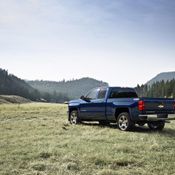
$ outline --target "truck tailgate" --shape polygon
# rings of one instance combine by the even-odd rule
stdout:
[[[153,113],[161,114],[165,113],[166,114],[171,113],[169,114],[174,113],[174,99],[162,98],[144,98],[142,99],[144,102],[144,111],[142,112],[147,113],[151,114],[149,113],[155,114]]]

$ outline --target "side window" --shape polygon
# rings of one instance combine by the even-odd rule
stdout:
[[[97,89],[93,89],[93,90],[89,92],[86,96],[86,98],[91,99],[89,100],[93,99],[96,99],[97,98],[97,94],[98,90]]]
[[[105,98],[106,92],[108,90],[104,89],[100,89],[98,93],[98,94],[97,98],[100,99],[101,99]]]
[[[137,92],[130,92],[124,91],[126,92],[122,91],[124,92],[120,91],[112,91],[109,98],[137,98],[138,97],[136,93]]]
[[[109,97],[110,98],[118,98],[118,91],[112,91]]]

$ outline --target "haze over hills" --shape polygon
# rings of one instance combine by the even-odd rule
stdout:
[[[29,84],[31,86],[36,89],[37,89],[42,92],[57,93],[68,94],[66,95],[72,99],[74,98],[78,98],[82,95],[84,95],[91,89],[97,87],[104,86],[108,86],[108,83],[91,78],[85,77],[87,78],[83,78],[69,81],[64,81],[64,80],[59,82],[53,81],[27,81]]]
[[[41,101],[43,100],[49,102],[63,102],[69,100],[69,99],[78,98],[83,94],[87,93],[90,89],[101,86],[107,86],[108,84],[104,82],[96,80],[92,78],[82,78],[77,80],[65,81],[55,82],[57,81],[25,81],[19,78],[14,75],[7,73],[9,72],[0,68],[0,95],[16,95],[20,96],[36,101]]]
[[[167,81],[169,81],[175,79],[175,71],[171,72],[163,72],[157,75],[146,83],[146,84],[150,86],[151,85],[154,83],[159,82],[163,80],[166,82]]]
[[[0,68],[0,95],[16,95],[24,97],[34,101],[60,102],[67,101],[71,99],[78,98],[82,95],[84,95],[91,89],[97,87],[104,86],[108,86],[108,83],[91,78],[87,78],[89,77],[74,80],[66,81],[58,81],[60,82],[52,81],[45,81],[41,80],[31,81],[25,81],[19,78],[14,75],[8,73],[7,71]],[[151,97],[175,97],[175,72],[165,72],[159,74],[148,82],[147,84],[143,85],[139,85],[135,88],[140,96]],[[0,100],[4,102],[4,99]]]

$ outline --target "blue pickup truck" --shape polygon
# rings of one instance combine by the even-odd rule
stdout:
[[[100,87],[91,90],[85,96],[81,96],[80,99],[69,101],[68,106],[68,119],[71,124],[77,124],[83,121],[97,121],[103,125],[113,123],[117,123],[120,130],[125,131],[129,130],[136,124],[142,126],[147,123],[148,127],[153,130],[161,130],[165,127],[165,122],[170,119],[174,119],[175,109],[175,100],[171,98],[139,98],[134,88],[110,87]]]

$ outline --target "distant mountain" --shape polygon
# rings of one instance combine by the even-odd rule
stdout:
[[[167,81],[169,81],[175,79],[175,71],[173,72],[164,72],[159,74],[146,83],[146,84],[150,86],[151,85],[154,83],[159,82],[163,80],[166,82]]]
[[[36,90],[23,80],[11,74],[7,74],[9,73],[7,71],[0,68],[0,95],[17,95],[28,98],[32,100],[34,100],[36,96],[39,92]]]
[[[72,99],[74,98],[78,98],[86,93],[91,89],[97,87],[103,86],[107,86],[109,85],[105,82],[99,81],[95,79],[86,77],[87,78],[83,78],[69,81],[62,81],[58,82],[54,81],[27,81],[28,84],[34,88],[37,89],[42,92],[55,93],[60,93],[65,94]]]

